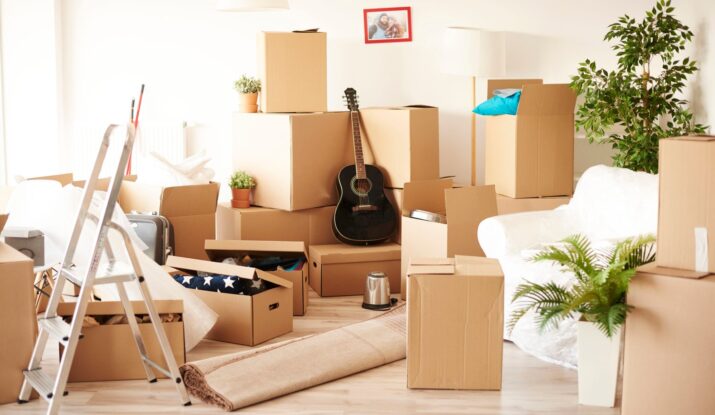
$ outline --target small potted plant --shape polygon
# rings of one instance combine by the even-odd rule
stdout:
[[[626,302],[626,295],[630,281],[639,266],[655,260],[654,239],[652,235],[630,238],[618,243],[613,249],[605,251],[593,249],[588,239],[580,235],[575,235],[562,240],[563,245],[549,247],[534,256],[532,261],[557,263],[563,270],[574,274],[573,284],[562,285],[552,282],[542,284],[526,281],[518,286],[512,300],[517,305],[510,317],[508,328],[511,332],[518,321],[528,313],[533,313],[534,320],[541,330],[556,326],[565,319],[580,318],[577,325],[579,404],[614,407],[622,334],[621,328],[630,309]]]
[[[232,197],[231,204],[233,208],[246,208],[250,207],[250,195],[251,191],[256,185],[254,178],[244,171],[237,171],[230,177],[229,185],[232,191]]]
[[[252,113],[256,113],[258,109],[257,101],[259,93],[261,89],[261,83],[259,79],[250,77],[244,74],[234,83],[234,87],[239,94],[239,112]]]

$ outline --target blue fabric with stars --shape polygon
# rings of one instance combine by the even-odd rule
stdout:
[[[197,275],[174,275],[174,280],[186,288],[233,294],[248,295],[254,295],[274,287],[274,284],[258,279],[250,280],[228,275],[212,274],[199,272]]]

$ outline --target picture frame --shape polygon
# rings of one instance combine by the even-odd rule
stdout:
[[[372,8],[363,10],[364,36],[364,40],[366,44],[402,42],[411,42],[413,37],[411,17],[411,7],[390,7],[388,8]]]

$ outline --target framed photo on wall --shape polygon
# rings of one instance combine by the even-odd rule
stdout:
[[[364,35],[366,44],[377,43],[402,42],[412,42],[411,7],[393,7],[391,8],[384,8],[364,9]]]

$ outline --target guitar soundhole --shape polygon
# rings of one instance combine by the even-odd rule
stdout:
[[[367,196],[369,192],[372,188],[372,183],[369,178],[361,179],[356,178],[358,177],[354,177],[351,181],[351,191],[358,196],[363,197]]]

